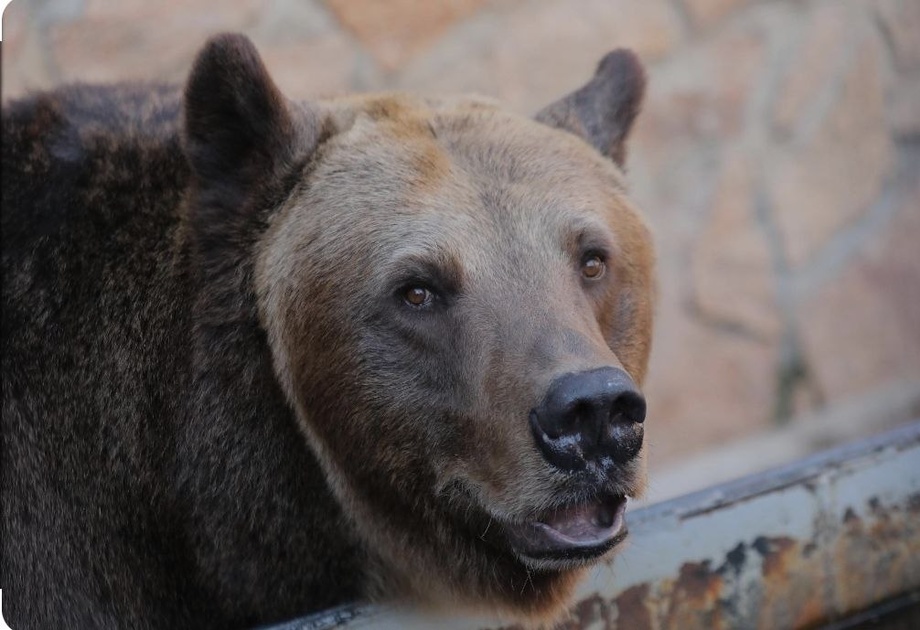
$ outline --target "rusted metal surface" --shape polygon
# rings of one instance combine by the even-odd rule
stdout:
[[[847,627],[845,620],[888,601],[920,602],[920,463],[920,421],[905,428],[803,460],[789,466],[742,479],[635,511],[629,517],[630,535],[625,548],[611,561],[596,568],[581,586],[570,617],[559,625],[560,629],[584,628],[678,630],[744,628],[813,628],[832,624]],[[278,627],[285,630],[341,628],[480,628],[508,627],[494,621],[478,619],[433,619],[410,612],[367,607],[344,607]]]

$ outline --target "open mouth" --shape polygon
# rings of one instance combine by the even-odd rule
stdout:
[[[625,524],[626,496],[607,496],[590,503],[580,503],[549,510],[531,521],[521,524],[507,524],[505,529],[514,550],[522,559],[541,561],[584,561],[594,559],[604,554],[625,538],[627,532]]]

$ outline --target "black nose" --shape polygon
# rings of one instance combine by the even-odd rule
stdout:
[[[584,372],[563,375],[553,381],[543,401],[530,415],[531,427],[540,451],[549,463],[563,470],[577,470],[585,467],[589,461],[603,462],[605,458],[617,463],[624,463],[634,458],[641,450],[646,409],[645,401],[630,378],[623,370],[607,367]]]

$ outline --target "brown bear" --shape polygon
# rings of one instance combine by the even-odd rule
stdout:
[[[159,85],[70,86],[3,105],[2,217],[2,580],[5,619],[15,628],[234,628],[269,623],[350,601],[392,601],[541,621],[562,613],[580,574],[624,539],[624,503],[643,489],[645,403],[638,389],[646,370],[652,317],[653,257],[648,230],[627,196],[622,171],[626,142],[646,85],[642,67],[630,51],[612,51],[586,85],[529,119],[475,97],[429,98],[394,93],[295,104],[280,95],[250,42],[241,35],[212,38],[199,55],[183,91]]]

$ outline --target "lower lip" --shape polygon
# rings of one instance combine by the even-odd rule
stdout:
[[[531,522],[513,529],[506,528],[516,553],[524,558],[536,560],[586,561],[602,556],[623,540],[626,536],[625,515],[626,499],[624,498],[615,507],[611,524],[598,532],[598,536],[589,539],[573,538],[564,534],[542,522]]]
[[[587,540],[583,540],[572,538],[544,523],[540,522],[533,524],[545,533],[548,539],[556,542],[561,546],[568,546],[572,547],[581,546],[594,546],[605,543],[611,539],[616,537],[625,526],[625,510],[626,502],[624,499],[615,509],[610,525],[603,528],[603,534],[594,539]]]

